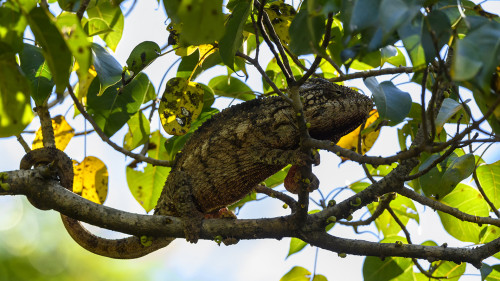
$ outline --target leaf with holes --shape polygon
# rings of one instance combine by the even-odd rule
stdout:
[[[165,131],[169,134],[174,135],[183,135],[187,133],[193,121],[197,119],[201,112],[203,107],[203,102],[204,90],[198,83],[192,82],[180,77],[175,77],[168,81],[159,106],[159,111],[161,122]]]

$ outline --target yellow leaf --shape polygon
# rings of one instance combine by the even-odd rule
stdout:
[[[350,133],[342,137],[337,143],[338,146],[355,151],[357,150],[357,148],[361,127],[360,125],[359,127]],[[361,155],[369,151],[378,137],[380,132],[379,127],[377,130],[373,130],[366,134],[362,135]],[[370,117],[366,120],[365,128],[367,128],[376,121],[380,117],[376,109],[375,109],[370,112]],[[343,161],[348,160],[347,158],[341,157]]]
[[[52,118],[52,125],[54,132],[56,148],[62,151],[65,149],[69,142],[75,134],[74,129],[67,123],[63,115],[59,115]],[[32,145],[32,149],[42,148],[43,146],[42,140],[43,140],[41,128],[39,128],[36,133],[35,138]]]
[[[92,156],[88,156],[80,163],[74,160],[73,159],[74,171],[74,175],[73,192],[78,194],[87,199],[98,204],[103,204],[107,196],[108,188],[108,171],[104,163],[99,159]]]
[[[280,2],[275,2],[270,4],[269,8],[265,8],[265,9],[280,40],[286,44],[289,44],[290,41],[289,30],[290,25],[296,14],[295,9],[291,5]]]
[[[203,101],[204,89],[197,83],[188,81],[184,78],[176,77],[168,81],[159,106],[159,111],[161,122],[165,131],[169,134],[174,135],[183,135],[188,132],[192,122],[196,120],[201,112],[203,107]]]

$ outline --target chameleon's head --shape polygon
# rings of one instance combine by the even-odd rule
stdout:
[[[329,140],[336,142],[344,135],[352,131],[362,124],[367,118],[373,106],[372,100],[366,96],[346,87],[335,84],[324,79],[316,78],[311,78],[304,83],[300,88],[300,93],[304,99],[304,111],[306,119],[311,125],[309,131],[311,136],[318,139]]]

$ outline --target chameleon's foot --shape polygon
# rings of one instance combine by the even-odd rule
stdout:
[[[298,194],[300,190],[301,181],[308,185],[307,189],[310,193],[315,190],[319,187],[319,180],[315,175],[311,173],[311,178],[307,179],[303,178],[303,177],[300,171],[300,167],[296,165],[292,165],[292,166],[288,172],[287,176],[285,177],[284,184],[286,190],[294,194]]]
[[[196,216],[194,217],[185,217],[182,219],[182,223],[184,228],[184,232],[186,237],[186,240],[191,243],[197,243],[200,234],[203,216]]]
[[[222,208],[220,208],[220,209],[204,215],[204,218],[209,219],[237,219],[236,215],[230,210],[226,207]],[[226,237],[221,240],[222,243],[227,246],[237,244],[240,240],[233,237]]]

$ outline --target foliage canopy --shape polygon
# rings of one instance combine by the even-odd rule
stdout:
[[[309,244],[337,253],[341,256],[352,254],[367,256],[362,269],[365,280],[423,280],[446,277],[456,280],[464,273],[467,262],[479,268],[483,279],[494,280],[500,276],[500,264],[486,264],[481,261],[489,257],[499,258],[500,240],[500,160],[498,156],[490,157],[498,162],[488,163],[482,158],[492,152],[500,137],[500,18],[472,2],[464,0],[310,0],[291,3],[278,0],[201,0],[163,1],[170,34],[166,47],[150,40],[137,44],[123,66],[114,56],[125,28],[125,17],[121,1],[71,0],[46,1],[10,0],[0,3],[0,138],[16,136],[26,150],[30,149],[21,136],[34,119],[33,105],[42,125],[32,149],[53,144],[62,151],[76,134],[63,116],[50,117],[50,109],[69,96],[74,101],[76,114],[82,114],[102,140],[134,161],[125,168],[130,191],[147,213],[154,208],[175,156],[195,130],[220,110],[213,107],[215,98],[222,97],[243,101],[270,95],[291,96],[286,91],[301,84],[310,77],[321,77],[340,83],[361,78],[371,93],[376,109],[364,125],[335,144],[308,138],[302,139],[302,146],[334,152],[344,160],[361,164],[365,172],[358,181],[325,196],[320,192],[312,201],[320,210],[300,215],[296,204],[309,204],[309,194],[300,193],[298,202],[284,192],[270,190],[285,181],[289,166],[271,177],[261,187],[229,208],[238,209],[252,203],[263,193],[292,206],[296,218],[312,223],[296,229],[292,235],[278,229],[273,235],[232,233],[240,239],[292,237],[288,256],[298,253]],[[475,248],[455,248],[429,241],[414,245],[407,224],[421,221],[416,204],[435,209],[444,228],[456,240],[483,246]],[[100,205],[106,199],[108,174],[105,164],[96,157],[88,157],[75,165],[75,192]],[[173,51],[180,60],[175,77],[166,82],[152,81],[143,71],[160,57]],[[335,224],[349,226],[356,230],[366,225],[373,225],[381,235],[377,242],[335,237]],[[370,147],[389,130],[397,131],[400,152],[394,155],[370,156]],[[298,265],[284,275],[282,280],[327,280],[326,276],[316,275]],[[16,194],[15,171],[0,173],[1,195]],[[225,66],[228,74],[213,76],[207,84],[196,82],[201,73],[210,73],[217,66]],[[259,73],[263,87],[255,92],[246,82],[251,68]],[[410,93],[391,79],[404,73],[418,93]],[[121,145],[114,143],[109,139],[125,126],[129,129]],[[151,120],[158,115],[164,128],[157,128]],[[362,219],[359,210],[369,211],[369,218]],[[307,130],[299,124],[308,121],[298,116],[298,129]],[[140,162],[146,162],[144,169],[137,168]],[[300,108],[300,99],[292,105]]]

